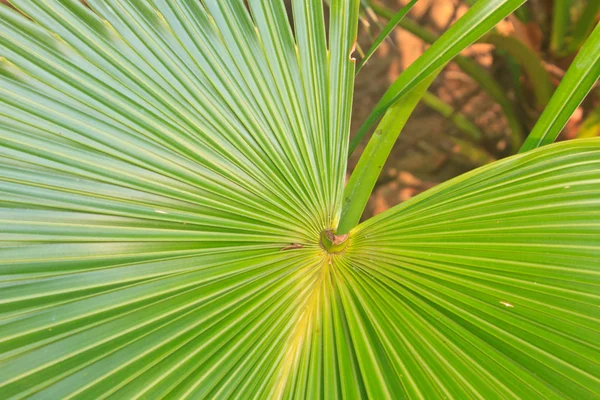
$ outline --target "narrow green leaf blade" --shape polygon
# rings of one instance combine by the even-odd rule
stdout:
[[[552,0],[552,20],[550,36],[550,49],[556,54],[563,50],[567,33],[569,29],[569,25],[571,22],[570,8],[573,0]]]
[[[381,44],[390,34],[416,3],[419,0],[411,0],[408,4],[400,9],[397,13],[392,16],[388,22],[383,28],[377,37],[373,42],[370,47],[365,53],[363,57],[356,68],[356,74],[358,74],[364,65],[368,62],[371,57],[377,50]]]
[[[531,84],[536,100],[537,107],[541,110],[546,106],[550,99],[554,89],[548,72],[545,68],[538,54],[525,44],[515,37],[505,36],[495,33],[491,33],[485,36],[485,41],[494,45],[498,49],[503,50],[513,57],[521,65]]]
[[[373,189],[384,165],[401,131],[415,108],[431,83],[437,75],[437,73],[429,76],[389,108],[370,140],[345,187],[343,207],[339,225],[336,233],[340,235],[346,234],[358,224]]]
[[[331,2],[329,34],[330,49],[329,62],[329,110],[329,131],[328,156],[335,179],[332,183],[335,189],[336,197],[335,224],[330,227],[336,226],[339,219],[340,208],[343,191],[343,183],[346,172],[353,96],[355,69],[355,61],[352,57],[357,38],[359,7],[359,0],[337,0]]]
[[[395,101],[406,93],[419,82],[452,59],[468,46],[488,31],[522,4],[526,0],[490,0],[477,2],[473,7],[441,36],[423,55],[407,68],[385,93],[356,134],[359,141],[375,122]]]
[[[572,114],[598,80],[600,76],[600,24],[598,24],[573,61],[544,111],[520,150],[522,152],[554,142]]]
[[[476,62],[465,56],[457,55],[453,60],[457,65],[461,69],[475,80],[502,108],[508,123],[510,130],[511,148],[516,151],[523,144],[523,128],[511,102],[507,95],[499,83],[494,79],[490,75],[485,69]],[[405,18],[399,22],[399,26],[421,39],[427,43],[433,43],[439,38],[436,34],[409,18]],[[395,15],[391,10],[378,4],[370,3],[370,6],[374,11],[378,15],[388,19]],[[350,154],[354,150],[358,141],[353,141],[355,145],[350,147]]]

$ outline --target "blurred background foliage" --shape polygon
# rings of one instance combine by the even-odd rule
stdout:
[[[583,43],[600,19],[600,0],[529,0],[520,9],[449,64],[434,82],[404,129],[382,172],[363,218],[367,218],[412,197],[426,189],[469,170],[515,153],[527,134],[531,129]],[[357,76],[352,126],[355,133],[392,81],[477,0],[418,0],[406,16],[381,44]],[[411,0],[362,0],[363,10],[356,54],[358,63],[387,24]],[[600,89],[597,84],[572,117],[558,140],[600,136]],[[350,158],[349,176],[366,143],[366,138]]]

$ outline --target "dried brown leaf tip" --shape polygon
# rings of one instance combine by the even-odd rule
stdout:
[[[279,250],[282,251],[283,251],[295,249],[299,249],[305,247],[301,244],[295,243],[291,243],[293,244],[284,247]]]
[[[325,231],[325,234],[328,240],[334,245],[339,245],[345,242],[348,237],[348,234],[341,235],[337,235],[330,229],[329,229]]]

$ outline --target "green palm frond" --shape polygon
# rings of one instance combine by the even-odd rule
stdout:
[[[443,184],[356,227],[335,251],[325,251],[320,243],[324,231],[337,228],[341,213],[348,148],[354,65],[351,58],[357,30],[358,1],[332,1],[327,28],[321,0],[293,1],[293,30],[282,1],[194,0],[87,0],[89,8],[77,0],[10,0],[19,12],[0,4],[0,391],[3,398],[374,398],[593,398],[600,390],[599,312],[600,232],[600,141],[592,139],[547,146],[490,165]],[[519,2],[509,1],[505,11]]]

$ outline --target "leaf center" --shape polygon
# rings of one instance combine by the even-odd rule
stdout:
[[[346,249],[348,242],[348,234],[338,235],[331,229],[325,229],[321,234],[321,238],[320,243],[323,249],[329,253],[338,253],[342,252]]]

